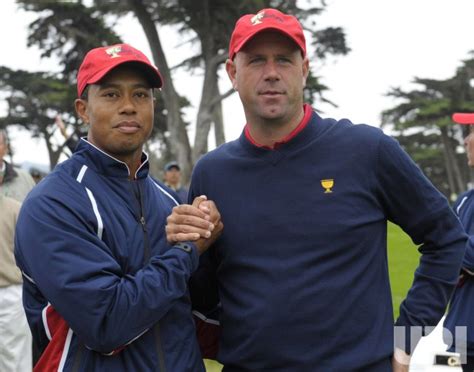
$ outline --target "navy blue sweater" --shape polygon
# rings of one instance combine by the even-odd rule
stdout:
[[[465,234],[446,200],[432,185],[395,141],[374,127],[353,124],[347,120],[323,119],[313,112],[310,122],[293,139],[274,150],[256,147],[243,135],[204,156],[194,169],[189,199],[204,193],[218,205],[225,228],[221,237],[207,254],[201,257],[200,268],[192,282],[192,294],[197,310],[210,310],[220,298],[222,308],[220,318],[222,329],[218,358],[229,370],[314,371],[352,371],[384,360],[386,366],[393,351],[393,315],[387,261],[387,219],[400,225],[420,247],[422,255],[413,286],[401,307],[397,325],[436,325],[442,315],[457,278],[464,250]]]

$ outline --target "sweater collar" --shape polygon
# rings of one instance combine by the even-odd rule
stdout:
[[[310,120],[312,112],[312,107],[308,104],[304,104],[303,108],[304,110],[304,116],[303,118],[296,128],[293,129],[289,134],[279,141],[274,143],[273,146],[269,146],[258,144],[252,137],[250,133],[249,127],[247,123],[244,129],[244,133],[248,141],[257,147],[264,148],[270,150],[278,149],[282,145],[290,141],[302,131],[307,125]]]
[[[106,176],[115,177],[129,178],[130,170],[126,163],[113,157],[91,143],[84,137],[79,142],[74,157],[85,158],[87,162],[87,166],[94,170],[95,172],[106,175]],[[133,179],[141,179],[147,177],[149,169],[148,154],[142,151],[141,164],[136,173]]]
[[[244,129],[242,132],[238,140],[238,141],[244,148],[258,156],[260,156],[277,152],[282,152],[291,151],[302,147],[319,135],[320,131],[324,129],[320,125],[323,119],[316,113],[312,110],[311,106],[305,104],[305,114],[304,118],[298,127],[291,133],[293,136],[288,141],[281,143],[278,147],[271,149],[268,147],[258,146],[251,142],[247,137]],[[297,128],[301,129],[296,133],[294,133]]]

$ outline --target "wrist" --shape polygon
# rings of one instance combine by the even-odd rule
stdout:
[[[395,347],[393,357],[396,362],[403,365],[409,365],[410,363],[411,356],[406,353],[406,352],[399,348]]]

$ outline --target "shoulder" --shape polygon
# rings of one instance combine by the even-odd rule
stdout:
[[[205,168],[211,166],[215,166],[235,156],[241,149],[241,145],[239,142],[239,138],[221,145],[215,149],[209,152],[204,155],[197,161],[194,169],[200,169]]]
[[[397,142],[389,138],[380,128],[363,123],[356,123],[346,118],[337,120],[332,118],[322,118],[316,112],[313,116],[316,126],[320,127],[318,137],[330,142],[339,147],[343,147],[350,152],[352,149],[358,153],[362,152],[367,153],[373,152],[377,150],[381,142],[387,140]]]
[[[387,137],[381,129],[377,127],[363,123],[356,124],[348,119],[340,119],[337,124],[350,135],[360,139],[373,140],[379,140],[384,137]]]
[[[2,195],[0,198],[0,205],[6,209],[1,208],[3,209],[2,210],[12,211],[17,213],[20,210],[21,204],[20,202],[10,197],[4,196]]]
[[[378,138],[384,135],[383,131],[379,128],[375,126],[362,123],[355,123],[351,120],[347,118],[338,119],[330,118],[325,118],[321,117],[317,112],[313,112],[312,121],[318,126],[320,126],[324,129],[331,129],[335,131],[334,133],[341,134],[348,134],[362,138]]]
[[[29,172],[23,169],[18,167],[14,167],[14,171],[16,172],[18,180],[25,182],[29,184],[34,185],[35,183],[32,177]]]
[[[49,200],[50,201],[61,202],[67,204],[71,203],[78,204],[83,203],[83,201],[87,196],[85,187],[78,182],[69,171],[67,165],[60,164],[49,174],[42,179],[30,192],[25,200],[24,204],[33,205],[45,203]]]

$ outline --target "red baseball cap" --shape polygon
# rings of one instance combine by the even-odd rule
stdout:
[[[454,113],[452,116],[452,120],[457,123],[460,124],[470,125],[474,125],[474,113]]]
[[[116,45],[94,48],[87,53],[79,69],[77,76],[77,91],[79,98],[87,85],[97,83],[108,73],[113,69],[122,64],[131,62],[135,62],[138,67],[146,74],[147,78],[153,87],[160,88],[162,85],[162,78],[158,70],[142,52],[127,44],[116,44]]]
[[[257,14],[247,14],[243,16],[237,21],[233,32],[231,38],[229,46],[229,58],[233,59],[236,53],[240,51],[245,44],[258,33],[267,30],[275,30],[284,34],[294,41],[302,51],[303,56],[306,56],[306,45],[305,38],[302,27],[298,20],[294,16],[285,14],[276,9],[269,8],[260,10]]]

